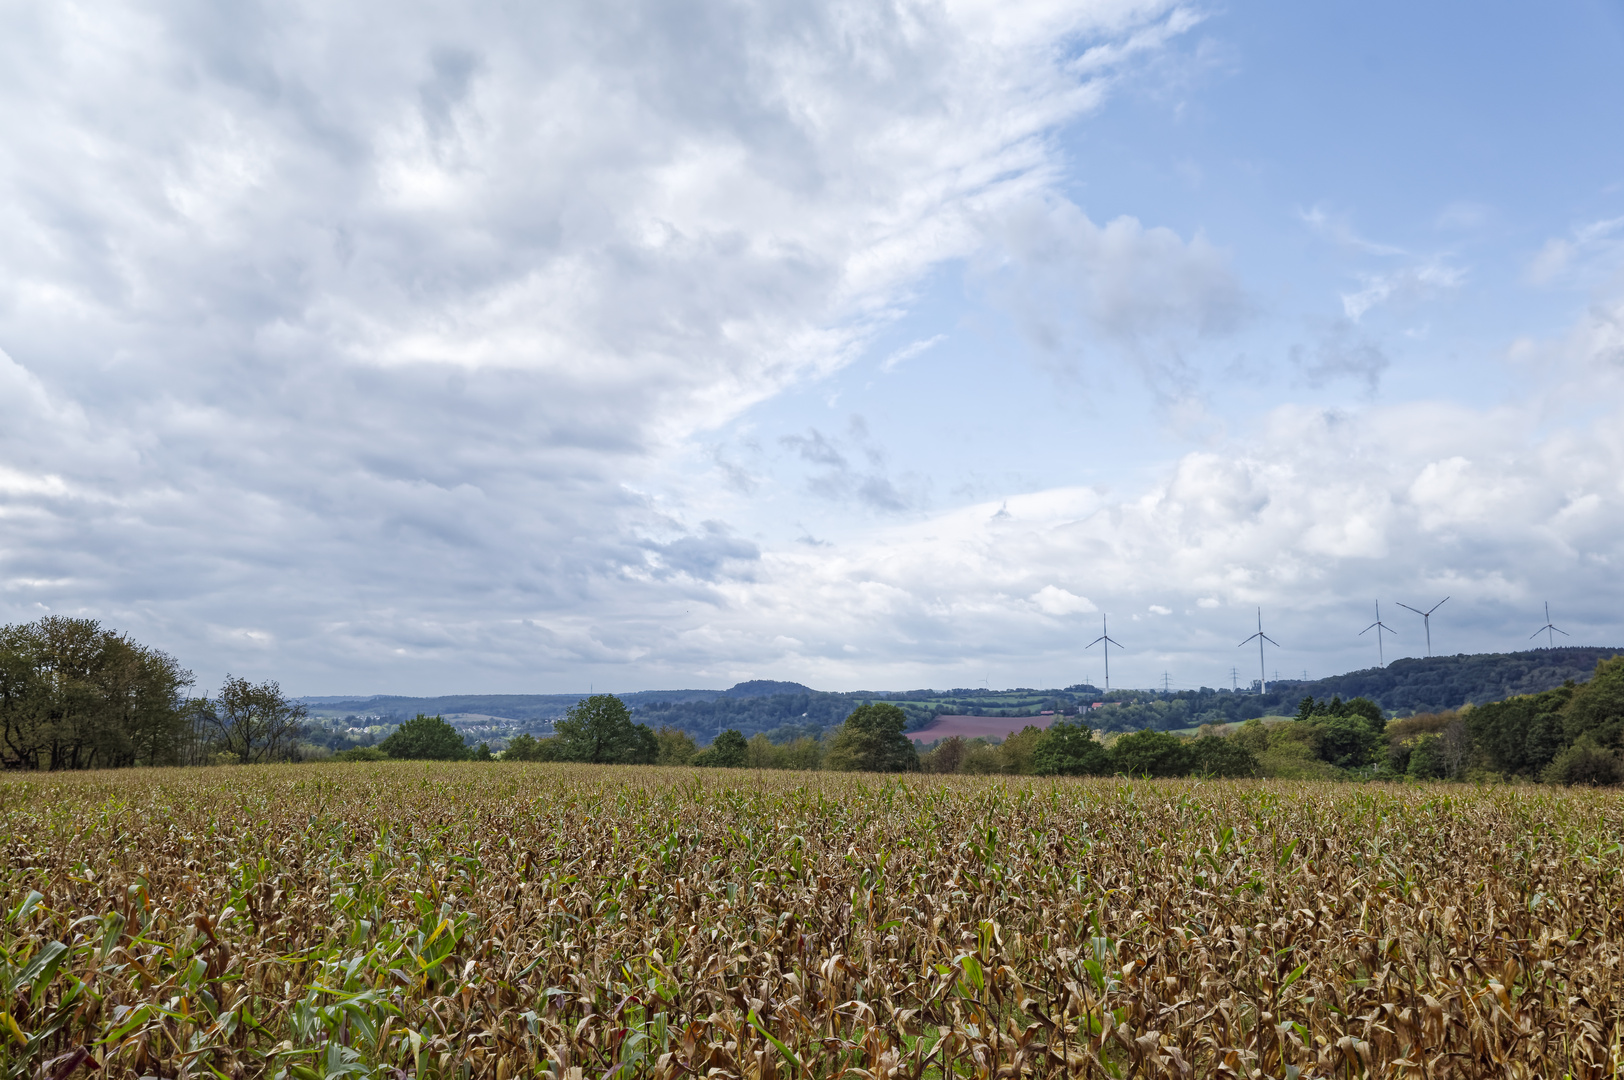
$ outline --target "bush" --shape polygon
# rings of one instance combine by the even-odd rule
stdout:
[[[1371,762],[1381,734],[1364,717],[1349,715],[1340,716],[1328,715],[1315,717],[1306,723],[1318,729],[1317,752],[1321,760],[1339,768],[1355,768]]]
[[[671,726],[663,726],[655,732],[657,748],[656,763],[661,765],[678,766],[690,764],[698,753],[698,749],[694,739],[685,731]]]
[[[392,758],[411,760],[465,760],[470,756],[468,748],[459,733],[439,715],[430,717],[420,713],[416,717],[403,723],[387,738],[380,743],[377,748]]]
[[[556,738],[538,739],[527,733],[522,733],[509,740],[508,746],[501,756],[503,761],[546,762],[558,760],[558,742]]]
[[[1544,772],[1543,779],[1548,783],[1591,786],[1613,786],[1624,780],[1624,766],[1618,754],[1602,746],[1587,733],[1581,736],[1569,747],[1556,757]]]
[[[1191,771],[1199,775],[1210,777],[1254,777],[1260,773],[1259,759],[1247,745],[1230,738],[1207,735],[1198,738],[1187,746]]]
[[[358,747],[336,752],[323,760],[331,762],[372,762],[389,760],[391,755],[376,747]]]
[[[1404,775],[1411,779],[1423,780],[1444,778],[1447,774],[1441,738],[1438,734],[1422,734],[1409,742],[1404,771]]]
[[[941,741],[930,751],[921,757],[921,768],[927,773],[952,774],[959,772],[965,759],[967,743],[961,736],[952,736]]]
[[[1105,775],[1111,773],[1111,757],[1103,745],[1094,739],[1092,730],[1084,724],[1058,721],[1046,731],[1033,752],[1033,770],[1040,775]]]
[[[709,767],[736,768],[746,766],[749,745],[741,733],[733,729],[722,731],[707,749],[698,753],[691,762],[698,767]]]
[[[1169,733],[1144,730],[1120,736],[1110,749],[1111,764],[1116,773],[1132,776],[1168,777],[1186,775],[1191,765],[1186,741]]]

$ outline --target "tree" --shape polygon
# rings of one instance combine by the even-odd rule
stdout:
[[[1563,731],[1568,741],[1573,742],[1588,734],[1599,747],[1618,749],[1624,745],[1624,655],[1598,662],[1591,679],[1575,689],[1563,713]]]
[[[998,749],[1004,771],[1011,774],[1029,774],[1034,771],[1033,756],[1044,735],[1044,730],[1032,725],[1028,725],[1019,732],[1012,734],[1001,743]]]
[[[952,736],[943,740],[925,755],[921,759],[922,769],[927,772],[945,774],[953,774],[960,770],[966,755],[966,741],[960,736]]]
[[[662,765],[689,765],[698,752],[696,742],[689,733],[679,728],[662,725],[655,733],[657,748],[656,763]]]
[[[1380,737],[1362,717],[1345,715],[1315,716],[1309,723],[1318,730],[1318,755],[1320,759],[1339,768],[1352,768],[1362,766],[1371,762]]]
[[[1144,730],[1120,736],[1109,750],[1114,772],[1131,776],[1167,777],[1185,775],[1190,765],[1187,746],[1184,740],[1170,733]]]
[[[617,696],[605,694],[591,696],[576,703],[555,725],[558,742],[559,760],[595,763],[636,764],[652,764],[658,759],[659,745],[654,732],[645,725],[632,723],[629,709]]]
[[[848,716],[834,736],[825,763],[826,768],[843,771],[890,772],[919,771],[920,763],[916,748],[904,733],[908,717],[899,707],[885,702],[860,705]]]
[[[414,718],[399,725],[391,735],[378,744],[378,748],[393,758],[407,760],[433,760],[450,761],[467,760],[470,755],[467,745],[455,728],[438,715],[432,717],[419,713]]]
[[[548,762],[559,760],[557,755],[558,749],[556,737],[538,740],[528,733],[522,733],[511,738],[507,748],[500,756],[505,761]]]
[[[1195,739],[1188,747],[1191,771],[1198,775],[1210,777],[1251,777],[1259,775],[1261,770],[1257,757],[1246,744],[1233,738],[1206,735]]]
[[[1564,710],[1574,695],[1575,687],[1565,686],[1534,695],[1525,695],[1475,707],[1465,718],[1474,742],[1484,753],[1495,770],[1509,775],[1538,776],[1568,742],[1564,732]]]
[[[243,678],[228,675],[216,698],[205,703],[199,714],[202,723],[222,751],[236,757],[239,763],[246,764],[285,759],[292,756],[304,731],[305,706],[286,700],[275,680],[253,685]]]
[[[1040,775],[1105,775],[1111,772],[1110,755],[1102,744],[1094,739],[1092,729],[1081,723],[1058,721],[1048,729],[1033,752],[1033,770]]]
[[[1570,785],[1599,786],[1615,785],[1624,780],[1624,764],[1617,753],[1599,744],[1588,731],[1556,757],[1544,773],[1543,778],[1546,782]]]
[[[693,764],[703,767],[739,768],[746,765],[749,747],[748,742],[738,730],[728,729],[718,735],[711,745],[694,757]]]

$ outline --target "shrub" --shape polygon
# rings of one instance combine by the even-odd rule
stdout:
[[[1190,769],[1189,751],[1185,740],[1169,733],[1146,730],[1120,736],[1110,749],[1111,764],[1115,772],[1125,775],[1163,777],[1185,775]]]
[[[741,733],[733,729],[727,729],[717,736],[710,746],[696,755],[692,763],[697,766],[707,767],[736,768],[746,766],[749,745]]]
[[[1624,780],[1624,766],[1617,753],[1602,746],[1587,733],[1581,736],[1569,747],[1556,757],[1544,772],[1543,779],[1549,783],[1589,786],[1613,786]]]
[[[1210,735],[1197,738],[1187,746],[1191,770],[1198,775],[1213,777],[1252,777],[1259,775],[1260,767],[1257,756],[1248,746],[1233,739]]]
[[[558,761],[558,742],[556,738],[538,739],[527,733],[522,733],[509,740],[508,748],[501,755],[503,761]]]
[[[334,762],[372,762],[389,760],[390,755],[377,747],[357,747],[334,753],[324,760]]]
[[[681,729],[664,725],[655,732],[657,748],[656,763],[662,765],[677,766],[690,764],[698,753],[698,749],[694,739],[689,733]]]
[[[1033,770],[1040,775],[1104,775],[1111,773],[1111,757],[1103,745],[1094,739],[1092,730],[1084,724],[1059,721],[1048,729],[1033,752]]]

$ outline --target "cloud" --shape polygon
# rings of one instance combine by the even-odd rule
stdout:
[[[1387,256],[1407,254],[1403,248],[1366,239],[1355,230],[1345,215],[1331,211],[1320,205],[1305,209],[1297,209],[1296,214],[1312,231],[1329,239],[1340,245],[1366,254]]]
[[[1045,614],[1053,616],[1063,616],[1081,613],[1090,613],[1098,610],[1097,606],[1088,598],[1076,595],[1064,589],[1051,585],[1046,585],[1031,596],[1031,601]]]
[[[1225,254],[1198,235],[1186,241],[1168,228],[1146,227],[1133,217],[1119,217],[1100,227],[1070,201],[1036,197],[1010,206],[985,226],[995,242],[983,252],[979,274],[988,289],[1012,310],[1025,336],[1043,352],[1074,366],[1089,348],[1104,348],[1111,357],[1133,361],[1157,389],[1175,393],[1191,380],[1186,354],[1196,344],[1233,333],[1251,315],[1251,304]]]
[[[926,481],[911,475],[894,480],[887,474],[885,450],[870,437],[866,423],[861,416],[852,415],[846,439],[833,438],[812,427],[805,435],[781,436],[780,444],[795,452],[800,460],[821,468],[807,478],[807,489],[817,496],[832,501],[846,503],[881,513],[897,513],[922,506],[925,500]],[[852,455],[861,455],[867,465],[855,467],[848,458]]]
[[[1341,295],[1344,316],[1357,324],[1372,308],[1392,302],[1411,305],[1432,299],[1444,292],[1458,288],[1465,279],[1464,271],[1438,261],[1431,261],[1386,273],[1360,275],[1365,285],[1360,291]]]
[[[1377,388],[1382,374],[1390,364],[1383,349],[1348,320],[1338,320],[1311,349],[1295,344],[1290,351],[1291,362],[1302,374],[1308,386],[1318,388],[1342,377],[1364,382],[1372,394]]]
[[[1168,665],[1223,667],[1257,606],[1263,608],[1266,630],[1302,663],[1334,670],[1374,664],[1357,632],[1368,623],[1371,599],[1419,603],[1453,593],[1447,619],[1434,618],[1434,646],[1451,652],[1516,648],[1546,598],[1561,606],[1587,640],[1616,641],[1624,540],[1624,364],[1617,359],[1624,300],[1588,312],[1570,335],[1547,344],[1534,388],[1510,404],[1480,408],[1430,402],[1370,406],[1352,413],[1283,405],[1243,438],[1184,455],[1148,488],[1109,498],[1092,489],[1057,488],[946,511],[901,527],[886,527],[831,552],[764,552],[760,582],[725,588],[741,623],[781,628],[801,644],[772,658],[775,669],[846,684],[950,678],[972,654],[983,667],[1019,671],[1036,662],[1078,671],[1077,642],[1059,642],[1031,609],[1056,617],[1097,609],[1162,614],[1123,635],[1125,672],[1145,653]],[[865,647],[865,665],[846,666],[832,650],[850,641]],[[1399,624],[1399,649],[1419,655],[1421,639]],[[1550,410],[1564,405],[1570,422],[1552,427]],[[1600,408],[1574,415],[1587,399]]]
[[[210,8],[107,2],[86,22],[75,8],[44,9],[0,39],[7,155],[0,159],[0,429],[1,613],[11,620],[49,609],[96,616],[177,653],[205,673],[229,669],[312,689],[444,687],[444,678],[537,689],[595,663],[702,665],[729,645],[702,628],[672,629],[669,611],[725,610],[729,587],[757,580],[767,551],[660,485],[661,471],[747,407],[848,364],[902,311],[924,274],[985,244],[983,223],[1051,188],[1059,176],[1051,132],[1100,105],[1119,71],[1191,22],[1171,3],[732,3],[603,5],[569,1],[538,6]],[[888,513],[919,501],[847,440],[853,464],[826,463],[831,494]],[[736,466],[734,487],[748,492],[754,474]]]
[[[1576,228],[1568,237],[1551,238],[1530,261],[1525,272],[1525,279],[1533,285],[1548,285],[1568,279],[1587,279],[1593,281],[1608,273],[1617,271],[1624,258],[1624,217],[1596,221]]]
[[[904,363],[924,353],[946,339],[946,334],[938,334],[926,339],[917,340],[889,354],[880,365],[880,371],[891,372]]]

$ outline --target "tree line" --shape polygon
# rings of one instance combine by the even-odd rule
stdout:
[[[257,683],[229,675],[216,695],[190,696],[195,677],[172,656],[91,620],[49,615],[33,622],[0,626],[0,768],[15,770],[64,770],[143,765],[194,765],[226,762],[251,763],[297,759],[305,718],[305,708],[286,699],[275,681]]]

